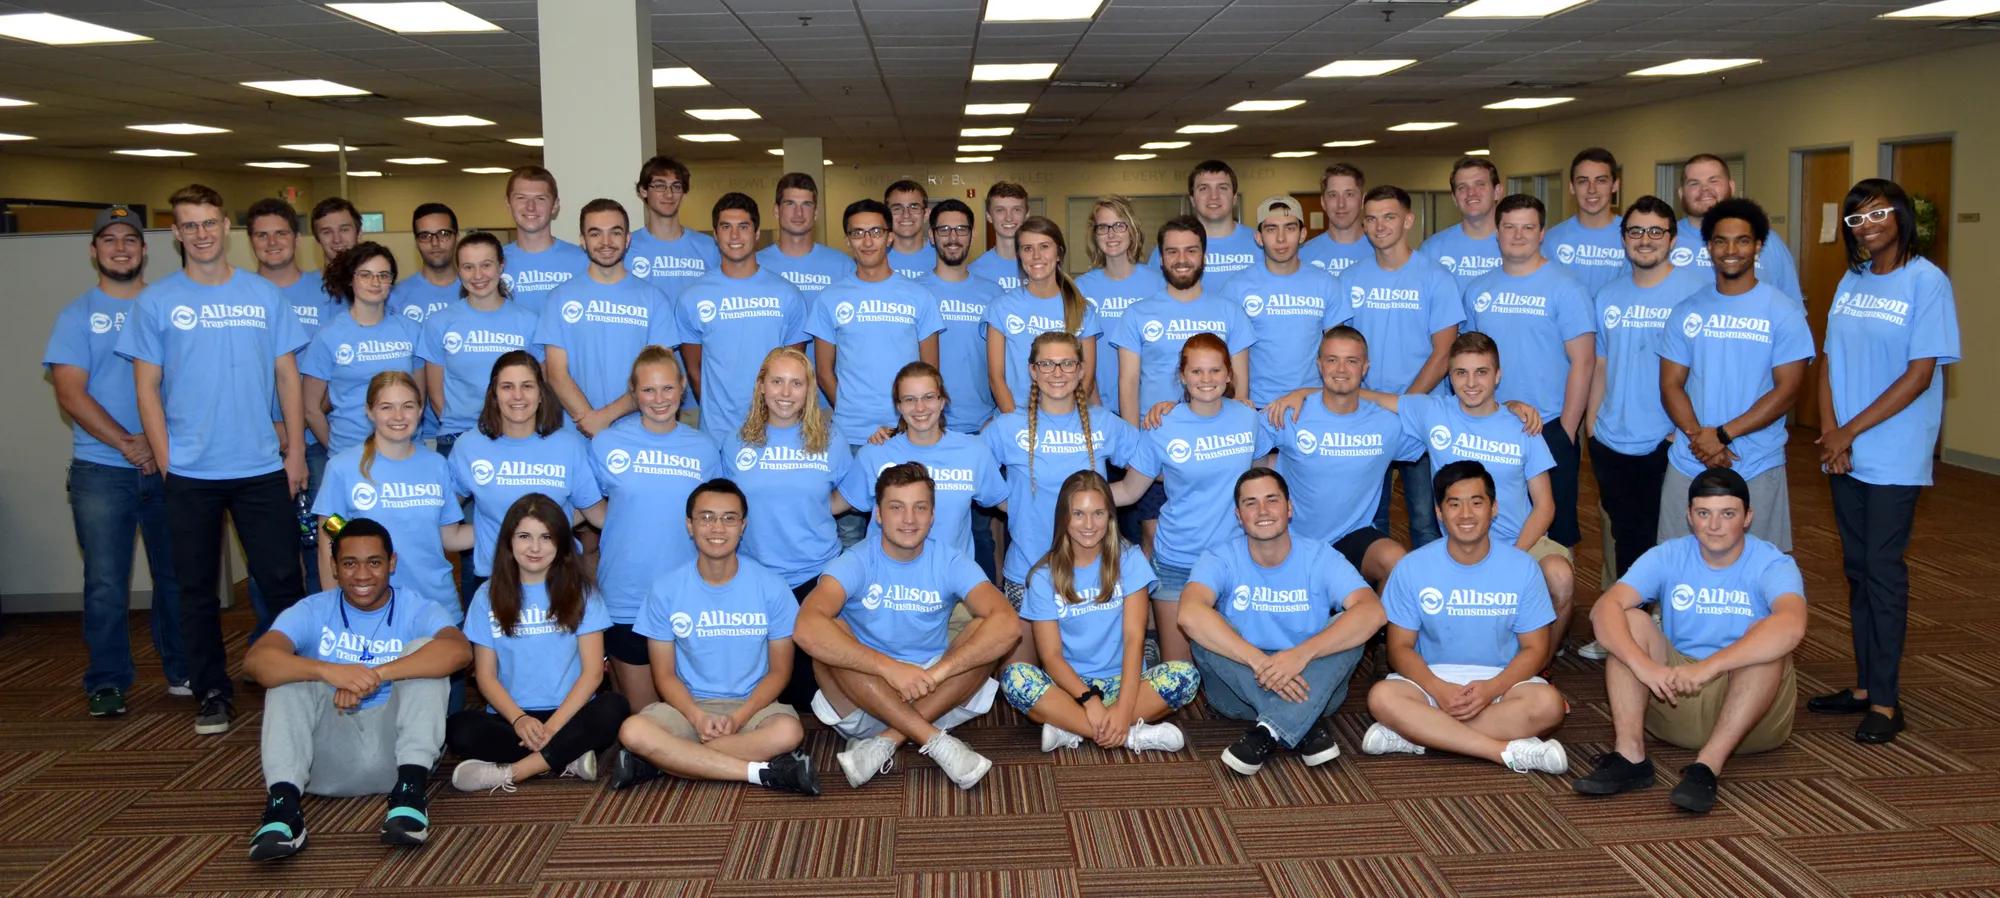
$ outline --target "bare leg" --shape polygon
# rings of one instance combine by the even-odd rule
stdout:
[[[1035,723],[1050,724],[1074,734],[1091,738],[1092,730],[1087,714],[1074,698],[1058,688],[1052,687],[1025,714]],[[1157,722],[1171,715],[1172,711],[1150,684],[1141,681],[1136,689],[1121,690],[1120,700],[1131,694],[1138,703],[1135,721]]]
[[[1539,563],[1547,583],[1555,613],[1551,636],[1551,645],[1559,651],[1569,627],[1569,619],[1573,605],[1574,576],[1570,563],[1560,556],[1552,555],[1541,559]]]
[[[742,781],[747,775],[746,763],[764,760],[796,747],[803,737],[803,728],[795,718],[774,715],[753,730],[704,743],[675,736],[651,720],[635,715],[624,722],[619,733],[621,744],[661,769],[686,778],[722,781]],[[725,751],[721,745],[726,739],[735,752]]]
[[[899,743],[907,739],[926,745],[939,730],[931,723],[971,697],[991,674],[990,669],[983,668],[962,673],[947,679],[929,694],[913,703],[903,701],[900,694],[884,680],[871,674],[816,664],[827,697],[838,712],[858,707],[888,725],[882,736]],[[829,682],[836,684],[837,693],[824,687]]]
[[[613,659],[611,663],[614,684],[620,694],[624,696],[632,709],[642,709],[660,700],[652,681],[650,665],[634,665]]]
[[[1731,671],[1722,707],[1709,739],[1697,754],[1697,761],[1705,764],[1718,774],[1743,740],[1769,710],[1782,684],[1788,657]]]
[[[1367,702],[1370,712],[1381,722],[1412,742],[1427,747],[1501,763],[1505,742],[1483,734],[1428,703],[1421,689],[1408,681],[1390,680],[1377,683],[1370,689]]]
[[[1516,686],[1470,721],[1471,728],[1484,735],[1503,742],[1522,738],[1537,737],[1554,729],[1563,721],[1564,702],[1558,690],[1548,684],[1524,683]]]
[[[1034,635],[1031,622],[1024,619],[1019,622],[1020,636],[1013,650],[1002,660],[1006,663],[1038,664],[1039,660],[1036,652]]]
[[[1141,521],[1141,549],[1149,560],[1154,559],[1155,543],[1158,526],[1158,519]]]
[[[1613,717],[1615,750],[1628,761],[1640,762],[1646,759],[1644,717],[1652,693],[1624,663],[1612,656],[1606,659],[1606,679],[1608,703]],[[1666,663],[1666,641],[1648,612],[1642,609],[1628,609],[1622,616],[1629,632],[1642,649],[1656,662]]]
[[[1360,572],[1367,581],[1379,587],[1385,582],[1393,568],[1407,553],[1403,546],[1392,539],[1378,539],[1371,544],[1365,552]]]
[[[1187,638],[1177,624],[1179,601],[1153,601],[1151,610],[1160,652],[1160,661],[1192,661],[1191,647]]]

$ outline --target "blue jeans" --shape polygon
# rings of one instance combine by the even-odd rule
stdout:
[[[1284,747],[1294,747],[1319,719],[1331,713],[1346,699],[1351,675],[1361,656],[1365,645],[1313,660],[1301,672],[1308,685],[1309,697],[1305,702],[1293,703],[1258,685],[1254,670],[1195,643],[1192,647],[1194,662],[1200,673],[1202,692],[1210,708],[1227,719],[1260,721],[1270,728]]]
[[[1191,569],[1186,569],[1155,561],[1154,570],[1158,583],[1149,596],[1153,601],[1172,602],[1178,603],[1191,575]]]
[[[329,456],[324,444],[315,442],[308,445],[305,457],[309,476],[303,500],[305,507],[310,509],[318,493]],[[276,615],[253,577],[249,582],[248,593],[255,620],[248,644],[252,644],[268,630]],[[301,548],[304,576],[303,583],[307,595],[320,592],[317,545]],[[315,532],[315,539],[324,538],[323,534]]]
[[[1390,524],[1391,490],[1397,475],[1401,475],[1404,502],[1409,516],[1409,534],[1412,548],[1419,548],[1440,538],[1441,534],[1436,521],[1433,497],[1432,474],[1429,459],[1427,455],[1412,462],[1392,462],[1389,471],[1385,474],[1381,498],[1373,522],[1375,528],[1385,534],[1391,533]]]
[[[179,624],[179,590],[169,546],[164,480],[159,474],[143,475],[137,470],[72,459],[67,483],[76,534],[84,563],[83,624],[89,659],[83,682],[86,692],[111,687],[129,691],[136,677],[128,636],[134,532],[142,534],[148,566],[154,585],[150,622],[155,650],[160,657],[167,684],[179,684],[187,680]]]

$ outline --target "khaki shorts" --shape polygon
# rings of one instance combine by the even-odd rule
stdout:
[[[1528,550],[1530,557],[1539,564],[1542,559],[1551,556],[1559,556],[1574,567],[1574,555],[1571,549],[1544,535],[1537,540]]]
[[[1649,700],[1645,716],[1645,729],[1655,737],[1684,749],[1699,750],[1709,740],[1722,709],[1731,678],[1728,673],[1711,680],[1697,695],[1680,697],[1677,706],[1654,698]],[[1744,737],[1734,754],[1754,754],[1775,748],[1787,741],[1793,726],[1797,690],[1794,667],[1788,659],[1782,681],[1769,709]],[[1677,667],[1693,663],[1693,659],[1675,650],[1669,649],[1668,667]]]
[[[699,741],[697,730],[683,713],[665,701],[653,703],[639,712],[640,716],[660,726],[676,737],[691,741]],[[781,702],[773,702],[756,713],[739,729],[740,733],[753,730],[772,717],[783,716],[796,720],[800,717],[792,707]],[[744,702],[737,699],[698,699],[696,705],[708,714],[730,714],[741,708]]]

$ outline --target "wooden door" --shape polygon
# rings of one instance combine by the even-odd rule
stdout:
[[[1922,255],[1947,273],[1951,214],[1951,184],[1952,144],[1949,139],[1895,145],[1892,149],[1891,179],[1895,181],[1916,201],[1928,201],[1936,210],[1936,236]]]
[[[1312,239],[1325,231],[1330,225],[1321,206],[1321,197],[1319,193],[1296,192],[1289,194],[1305,213],[1304,230],[1301,241]]]
[[[1799,267],[1799,279],[1815,347],[1823,346],[1826,318],[1836,288],[1847,267],[1844,245],[1840,237],[1839,207],[1852,185],[1850,150],[1844,147],[1800,153],[1800,243],[1793,248]],[[1816,380],[1818,371],[1809,371],[1808,383],[1800,389],[1794,405],[1792,423],[1816,432],[1819,425]],[[1832,233],[1831,243],[1822,239],[1823,233]],[[1831,216],[1831,230],[1822,232]]]

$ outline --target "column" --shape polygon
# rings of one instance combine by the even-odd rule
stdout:
[[[656,151],[655,113],[652,83],[651,3],[646,0],[538,0],[543,162],[558,178],[562,202],[554,234],[574,242],[578,235],[577,212],[592,198],[607,197],[622,201],[635,228],[644,226],[644,210],[634,188],[639,167]]]

